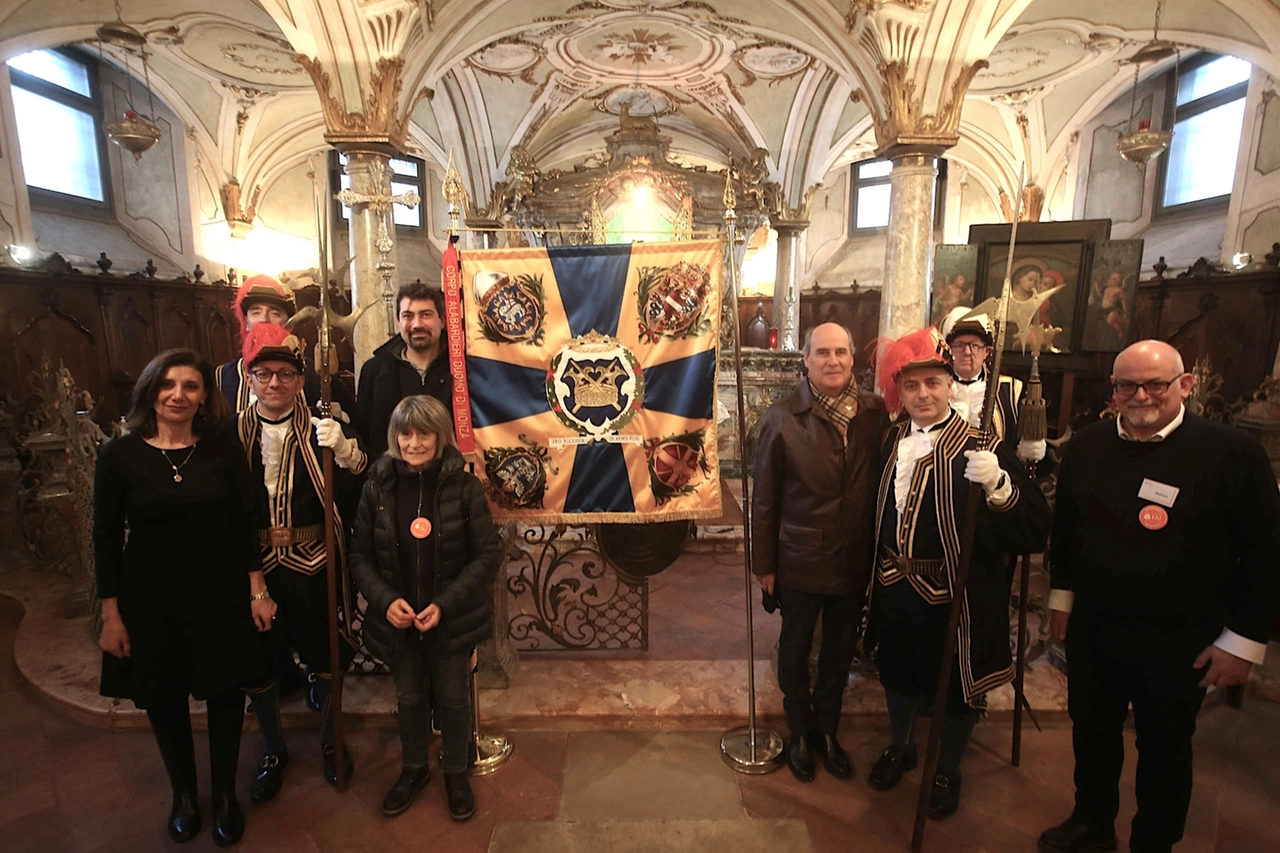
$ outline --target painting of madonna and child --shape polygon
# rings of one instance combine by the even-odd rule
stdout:
[[[1024,243],[1016,244],[1010,279],[1011,284],[1005,350],[1023,351],[1024,341],[1029,347],[1033,335],[1041,334],[1041,352],[1070,352],[1073,338],[1076,305],[1086,244],[1082,241]],[[989,246],[985,273],[986,295],[996,297],[1000,294],[1007,267],[1008,247],[996,244]],[[1062,331],[1041,333],[1041,329]]]

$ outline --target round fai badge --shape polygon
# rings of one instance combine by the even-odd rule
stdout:
[[[1168,524],[1168,513],[1163,507],[1156,505],[1148,505],[1141,509],[1138,516],[1140,524],[1145,528],[1153,531],[1162,529]]]
[[[410,523],[410,532],[412,536],[419,540],[424,539],[429,535],[432,529],[431,521],[424,517],[417,517]]]

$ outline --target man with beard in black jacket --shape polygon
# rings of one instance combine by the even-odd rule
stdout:
[[[439,400],[451,412],[451,380],[445,339],[443,291],[418,281],[400,286],[396,299],[400,334],[379,347],[361,368],[356,403],[367,438],[370,456],[375,458],[386,451],[386,437],[392,411],[401,400],[410,396],[424,394]]]

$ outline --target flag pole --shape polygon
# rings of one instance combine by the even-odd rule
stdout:
[[[456,444],[466,459],[468,471],[474,469],[474,441],[471,429],[469,395],[466,380],[465,355],[465,327],[463,322],[460,289],[460,261],[456,246],[458,240],[460,207],[466,203],[466,193],[451,152],[441,193],[447,203],[450,220],[447,235],[447,246],[442,265],[442,289],[444,293],[448,350],[450,365],[452,410]],[[496,771],[511,758],[515,747],[509,737],[501,734],[481,734],[480,727],[477,650],[472,650],[469,668],[469,687],[471,702],[471,742],[469,746],[468,773],[476,776],[487,775]]]
[[[748,726],[730,729],[722,737],[720,746],[722,759],[735,771],[750,775],[760,775],[774,771],[781,766],[783,751],[782,737],[770,729],[761,730],[757,728],[753,613],[753,550],[751,544],[751,505],[746,464],[747,431],[739,321],[737,267],[735,254],[736,230],[736,197],[733,185],[733,160],[730,154],[723,197],[725,209],[724,215],[727,237],[727,257],[733,345],[742,505],[747,648],[748,710]]]

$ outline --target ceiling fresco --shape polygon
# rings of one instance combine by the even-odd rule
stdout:
[[[657,117],[676,162],[713,168],[764,147],[770,176],[795,196],[841,167],[883,147],[874,122],[906,88],[920,115],[943,115],[953,94],[960,92],[958,143],[950,152],[978,192],[1012,185],[1022,160],[1035,180],[1061,174],[1073,134],[1101,108],[1128,90],[1133,72],[1121,61],[1150,37],[1156,2],[1098,0],[418,0],[120,0],[121,17],[147,34],[156,63],[157,89],[184,123],[205,182],[217,188],[234,177],[248,187],[292,169],[325,145],[325,135],[351,115],[398,115],[405,148],[426,159],[438,176],[453,151],[473,197],[484,199],[505,176],[513,148],[521,145],[540,167],[566,169],[604,155],[604,138],[625,114]],[[1168,3],[1161,32],[1191,51],[1204,47],[1240,55],[1280,78],[1280,4],[1271,0],[1199,0]],[[116,17],[111,0],[0,0],[0,54],[91,40],[97,26]]]

